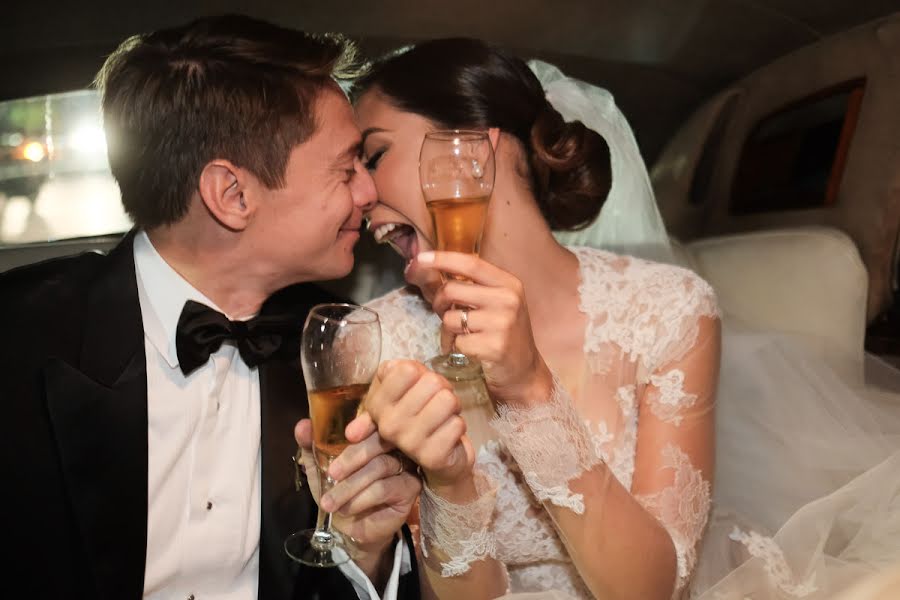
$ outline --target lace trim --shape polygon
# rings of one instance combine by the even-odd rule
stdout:
[[[662,375],[651,375],[650,382],[656,389],[656,394],[652,390],[648,395],[648,403],[652,413],[661,420],[675,425],[680,426],[683,416],[679,413],[694,405],[697,399],[696,395],[686,393],[683,388],[685,377],[684,372],[678,369],[673,369]]]
[[[514,460],[496,440],[490,440],[482,447],[477,458],[478,467],[497,484],[498,491],[492,526],[496,536],[496,559],[508,565],[533,562],[537,556],[542,560],[566,562],[569,558],[548,514],[524,481]]]
[[[497,488],[488,477],[476,469],[475,474],[475,482],[478,498],[472,502],[460,505],[452,503],[438,496],[425,484],[420,499],[420,523],[422,535],[425,541],[422,545],[423,556],[429,558],[428,546],[439,548],[450,560],[440,563],[442,577],[450,577],[462,575],[469,570],[471,563],[495,555],[495,539],[489,528],[496,500]]]
[[[622,432],[620,441],[613,450],[611,459],[607,461],[613,473],[624,487],[630,491],[635,467],[635,454],[637,438],[638,416],[635,385],[620,386],[616,393],[616,399],[620,409],[625,427]]]
[[[736,526],[728,538],[743,544],[751,555],[763,561],[765,571],[773,582],[783,593],[796,598],[803,598],[819,590],[815,584],[815,573],[811,574],[805,581],[795,584],[793,572],[788,565],[782,550],[772,538],[763,536],[754,531],[744,532]]]
[[[600,420],[595,424],[589,419],[584,419],[585,426],[590,430],[593,425],[596,430],[591,432],[591,437],[595,453],[597,456],[601,457],[608,462],[609,459],[607,445],[611,444],[615,439],[615,435],[609,431],[608,425],[605,420]]]
[[[633,477],[637,430],[637,416],[635,392],[635,385],[626,385],[618,388],[615,396],[622,416],[623,430],[617,434],[610,430],[608,423],[604,420],[593,421],[589,419],[583,420],[590,433],[594,450],[597,456],[606,463],[616,478],[626,489],[630,489]]]
[[[557,563],[549,562],[541,564],[515,565],[508,568],[510,588],[520,593],[549,593],[554,600],[591,600],[595,598],[588,590],[575,567],[570,563]],[[544,598],[542,594],[537,598]]]
[[[709,482],[703,479],[701,471],[693,467],[687,455],[674,445],[669,444],[662,451],[663,469],[671,469],[676,472],[673,484],[653,494],[635,496],[638,501],[650,512],[656,516],[671,536],[676,553],[677,563],[676,591],[681,590],[686,584],[697,561],[696,546],[704,531],[711,506]]]
[[[498,415],[491,423],[509,452],[516,461],[528,485],[540,501],[548,501],[558,506],[568,508],[579,514],[584,512],[583,494],[572,493],[568,486],[569,481],[576,478],[600,462],[594,450],[591,436],[582,419],[575,409],[571,398],[554,374],[551,396],[548,402],[535,407],[524,409],[502,405],[497,408]]]
[[[662,366],[681,357],[695,344],[699,329],[699,316],[718,317],[719,312],[714,292],[710,285],[693,272],[679,267],[646,261],[589,248],[570,248],[580,261],[581,281],[578,289],[580,300],[579,308],[589,320],[584,342],[584,350],[595,373],[607,372],[611,363],[608,344],[613,343],[632,361],[641,360],[647,373],[655,372]]]
[[[423,362],[440,354],[440,318],[435,315],[419,295],[406,288],[401,288],[369,302],[366,306],[376,311],[379,315],[382,334],[382,345],[381,360],[400,359],[414,359]]]

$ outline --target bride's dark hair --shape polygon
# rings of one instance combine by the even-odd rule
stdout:
[[[354,100],[370,89],[379,92],[398,109],[420,115],[444,128],[497,128],[516,137],[524,146],[528,160],[531,182],[541,211],[552,229],[573,230],[585,227],[597,216],[612,184],[609,148],[601,136],[578,121],[567,123],[546,99],[540,83],[524,61],[499,48],[476,39],[454,38],[424,42],[405,52],[387,57],[373,64],[371,70],[355,84],[353,91]]]

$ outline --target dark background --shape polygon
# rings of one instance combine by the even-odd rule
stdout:
[[[780,56],[834,33],[900,10],[897,0],[503,0],[405,1],[393,0],[263,1],[252,3],[232,0],[190,2],[170,0],[136,3],[102,0],[28,2],[12,0],[0,12],[0,100],[87,87],[104,58],[122,39],[132,34],[181,23],[199,15],[240,12],[314,32],[340,31],[357,39],[365,51],[374,54],[421,39],[459,35],[479,37],[507,46],[526,58],[537,57],[558,64],[567,73],[610,88],[635,130],[647,162],[651,165],[672,133],[702,101],[733,81]]]

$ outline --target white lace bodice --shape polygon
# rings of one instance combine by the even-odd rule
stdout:
[[[696,546],[705,525],[709,506],[709,476],[692,466],[691,443],[681,441],[695,419],[710,415],[714,392],[701,372],[695,378],[692,351],[707,342],[700,321],[718,318],[715,296],[708,284],[688,270],[585,248],[572,248],[580,263],[579,310],[587,317],[583,345],[584,364],[582,381],[556,382],[554,398],[537,410],[502,410],[492,423],[498,437],[480,448],[475,467],[492,481],[496,491],[490,528],[493,538],[491,555],[506,564],[512,592],[557,589],[575,597],[589,597],[542,501],[583,513],[583,498],[568,491],[567,482],[602,460],[616,478],[669,530],[678,556],[679,582],[683,585],[692,570]],[[439,353],[439,319],[416,293],[400,289],[370,303],[379,312],[383,328],[383,359],[411,358],[423,361]],[[654,456],[638,455],[643,434],[657,439],[646,447],[656,449]],[[422,513],[422,520],[440,519],[440,515]],[[455,543],[446,538],[436,541],[444,548]],[[579,392],[574,398],[565,391],[567,384]],[[478,536],[474,529],[459,537]],[[636,472],[638,462],[644,470]]]

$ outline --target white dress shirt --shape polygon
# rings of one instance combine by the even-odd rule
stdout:
[[[223,312],[178,274],[159,255],[144,232],[138,232],[134,242],[134,257],[145,338],[148,396],[148,530],[144,593],[146,599],[255,600],[258,592],[261,495],[260,392],[258,369],[247,367],[234,344],[226,343],[204,365],[185,377],[179,368],[175,342],[176,326],[185,301],[193,300]],[[395,598],[400,574],[410,569],[410,552],[402,540],[397,545],[393,570],[383,600]],[[373,600],[380,597],[364,573],[352,562],[340,568],[353,584],[361,600]],[[245,315],[225,315],[232,319],[249,317]]]

